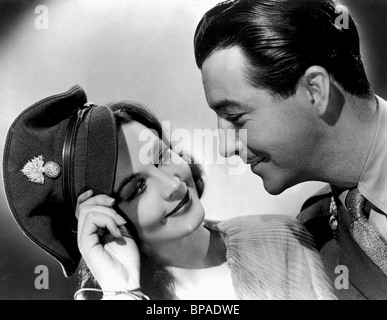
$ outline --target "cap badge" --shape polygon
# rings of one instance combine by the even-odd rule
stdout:
[[[34,158],[27,162],[21,171],[29,180],[30,182],[43,185],[45,181],[44,174],[48,177],[53,179],[59,176],[61,170],[59,164],[53,161],[49,161],[45,163],[42,155]]]

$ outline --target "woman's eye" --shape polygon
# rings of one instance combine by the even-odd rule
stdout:
[[[128,201],[130,201],[134,199],[143,192],[146,188],[146,181],[144,180],[139,180],[134,186],[132,189],[132,191],[129,196],[127,200]]]

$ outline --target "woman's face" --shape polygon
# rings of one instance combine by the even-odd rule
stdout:
[[[167,146],[150,129],[139,123],[135,121],[122,125],[118,138],[118,158],[114,191],[117,195],[117,205],[135,226],[141,240],[146,244],[158,244],[183,238],[199,227],[204,218],[204,211],[198,196],[190,168],[184,160]]]

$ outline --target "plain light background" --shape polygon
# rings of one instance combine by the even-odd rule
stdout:
[[[80,84],[86,92],[90,101],[100,104],[123,100],[138,101],[147,105],[163,120],[171,120],[171,130],[186,128],[192,135],[195,129],[216,129],[216,115],[207,107],[202,86],[200,73],[195,64],[193,49],[193,36],[197,24],[204,13],[220,1],[208,0],[62,0],[40,1],[3,1],[0,4],[0,154],[2,158],[5,136],[10,125],[21,111],[41,99],[53,94],[63,92],[75,84]],[[76,278],[65,279],[58,263],[40,250],[25,237],[15,223],[8,209],[1,183],[0,206],[0,299],[72,299]],[[295,216],[305,200],[324,184],[316,182],[305,183],[294,187],[277,196],[271,196],[264,189],[260,178],[252,174],[247,166],[244,175],[229,175],[229,167],[225,164],[205,164],[207,188],[202,199],[208,219],[223,219],[246,214],[286,214]],[[377,94],[387,97],[385,64],[386,60],[387,2],[383,0],[348,0],[343,2],[348,5],[359,25],[362,48],[368,74]],[[34,270],[37,265],[47,265],[50,272],[50,290],[36,290],[34,286],[35,277]],[[35,28],[36,5],[45,5],[49,11],[48,31]],[[209,155],[193,146],[194,155],[205,160],[219,155]],[[188,148],[192,147],[191,141],[184,141]]]

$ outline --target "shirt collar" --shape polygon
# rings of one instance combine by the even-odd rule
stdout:
[[[378,103],[378,122],[375,136],[368,156],[360,177],[358,185],[359,190],[365,198],[382,211],[386,213],[387,211],[387,102],[380,97],[376,96]]]

